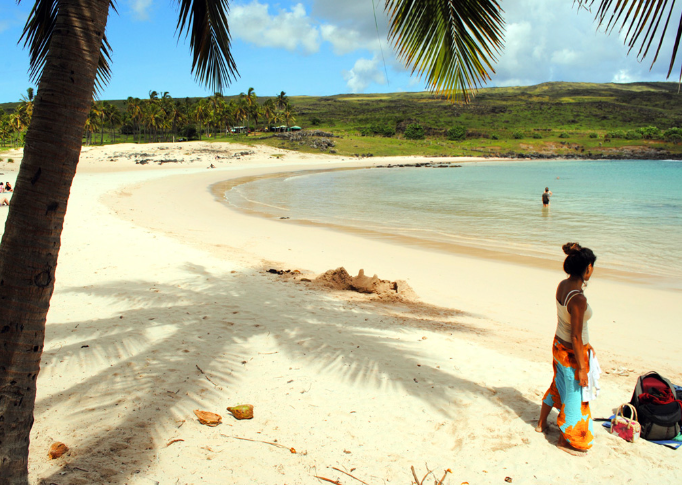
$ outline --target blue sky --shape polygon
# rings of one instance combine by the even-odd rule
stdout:
[[[421,91],[425,86],[417,77],[413,77],[399,64],[386,40],[387,20],[383,10],[384,0],[376,0],[379,29],[378,36],[371,0],[236,0],[231,2],[230,25],[233,38],[233,53],[241,76],[225,90],[225,94],[237,94],[253,86],[259,96],[275,95],[283,90],[290,95],[330,95],[343,93]],[[673,33],[669,34],[659,62],[649,71],[650,61],[638,62],[634,51],[629,56],[618,31],[608,35],[596,31],[592,13],[576,11],[571,0],[501,0],[506,22],[505,48],[496,65],[496,73],[488,86],[530,85],[548,81],[619,82],[664,81]],[[209,91],[196,83],[190,71],[189,43],[175,38],[177,11],[173,0],[117,0],[119,14],[110,15],[107,32],[113,51],[113,78],[101,95],[101,99],[120,99],[130,96],[147,97],[150,90],[167,91],[174,97],[210,95]],[[33,2],[25,0],[20,4],[5,0],[0,7],[0,42],[3,52],[0,67],[0,102],[17,101],[29,86],[27,52],[17,43]]]

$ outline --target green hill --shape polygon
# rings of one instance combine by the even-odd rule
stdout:
[[[553,82],[534,86],[481,89],[469,104],[454,103],[429,93],[351,94],[318,97],[312,96],[289,97],[296,114],[296,124],[307,129],[317,129],[335,135],[333,153],[346,156],[361,155],[400,155],[455,156],[459,155],[566,156],[621,158],[645,157],[678,158],[682,151],[682,133],[665,132],[671,128],[682,127],[682,96],[677,83],[598,84]],[[219,135],[211,141],[236,141],[249,144],[261,143],[290,149],[314,152],[319,150],[295,137],[290,139],[263,134],[247,136]],[[410,140],[407,132],[409,125],[420,125],[426,137],[422,140]],[[5,103],[0,106],[10,113],[18,103]],[[112,104],[124,111],[125,100],[112,100]],[[257,102],[262,103],[269,98],[260,96]],[[198,98],[189,98],[187,104],[193,104]],[[458,131],[464,139],[455,139]],[[237,97],[225,96],[226,101]]]

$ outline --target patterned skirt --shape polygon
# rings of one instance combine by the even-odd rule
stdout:
[[[566,347],[555,337],[553,344],[553,358],[554,378],[543,399],[543,403],[558,409],[559,413],[557,424],[565,440],[574,448],[581,450],[587,450],[591,448],[593,443],[593,426],[590,409],[588,402],[582,402],[582,389],[579,382],[577,366],[574,350]],[[589,371],[589,350],[593,348],[588,343],[584,347],[584,362],[587,362]]]

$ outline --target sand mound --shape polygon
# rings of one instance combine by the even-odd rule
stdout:
[[[325,287],[336,290],[348,290],[368,294],[375,294],[382,298],[390,298],[399,297],[403,299],[416,299],[416,295],[408,284],[404,281],[399,280],[394,282],[380,279],[377,275],[370,277],[366,276],[363,269],[360,270],[358,276],[353,277],[342,267],[332,270],[330,270],[317,277],[314,282]]]

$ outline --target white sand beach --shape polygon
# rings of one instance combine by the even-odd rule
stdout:
[[[229,179],[290,171],[368,166],[387,162],[380,159],[354,160],[224,144],[196,143],[84,147],[69,203],[44,350],[31,443],[30,479],[32,484],[359,484],[413,484],[412,465],[420,480],[431,469],[434,475],[423,483],[434,483],[450,470],[443,484],[548,483],[673,483],[678,481],[682,452],[643,441],[631,444],[611,435],[595,422],[595,444],[586,457],[575,458],[557,448],[556,410],[547,435],[534,432],[542,397],[552,379],[551,344],[556,324],[555,287],[562,277],[560,247],[556,262],[534,265],[440,252],[282,220],[260,218],[235,211],[217,200],[213,185]],[[652,369],[682,384],[682,370],[674,357],[682,337],[680,291],[600,277],[598,267],[586,293],[595,313],[589,331],[603,370],[601,397],[591,405],[593,418],[609,417],[617,406],[630,400],[637,376]],[[355,276],[361,268],[386,280],[406,280],[419,298],[402,301],[326,289],[305,280],[342,266]],[[15,182],[18,153],[1,155],[0,179]],[[237,421],[225,408],[239,404],[253,404],[254,419]],[[222,415],[222,425],[202,426],[192,412],[198,409]],[[65,443],[71,451],[57,460],[48,460],[47,450],[55,440]],[[297,277],[267,273],[270,268],[301,271]],[[3,229],[7,207],[0,209]]]

